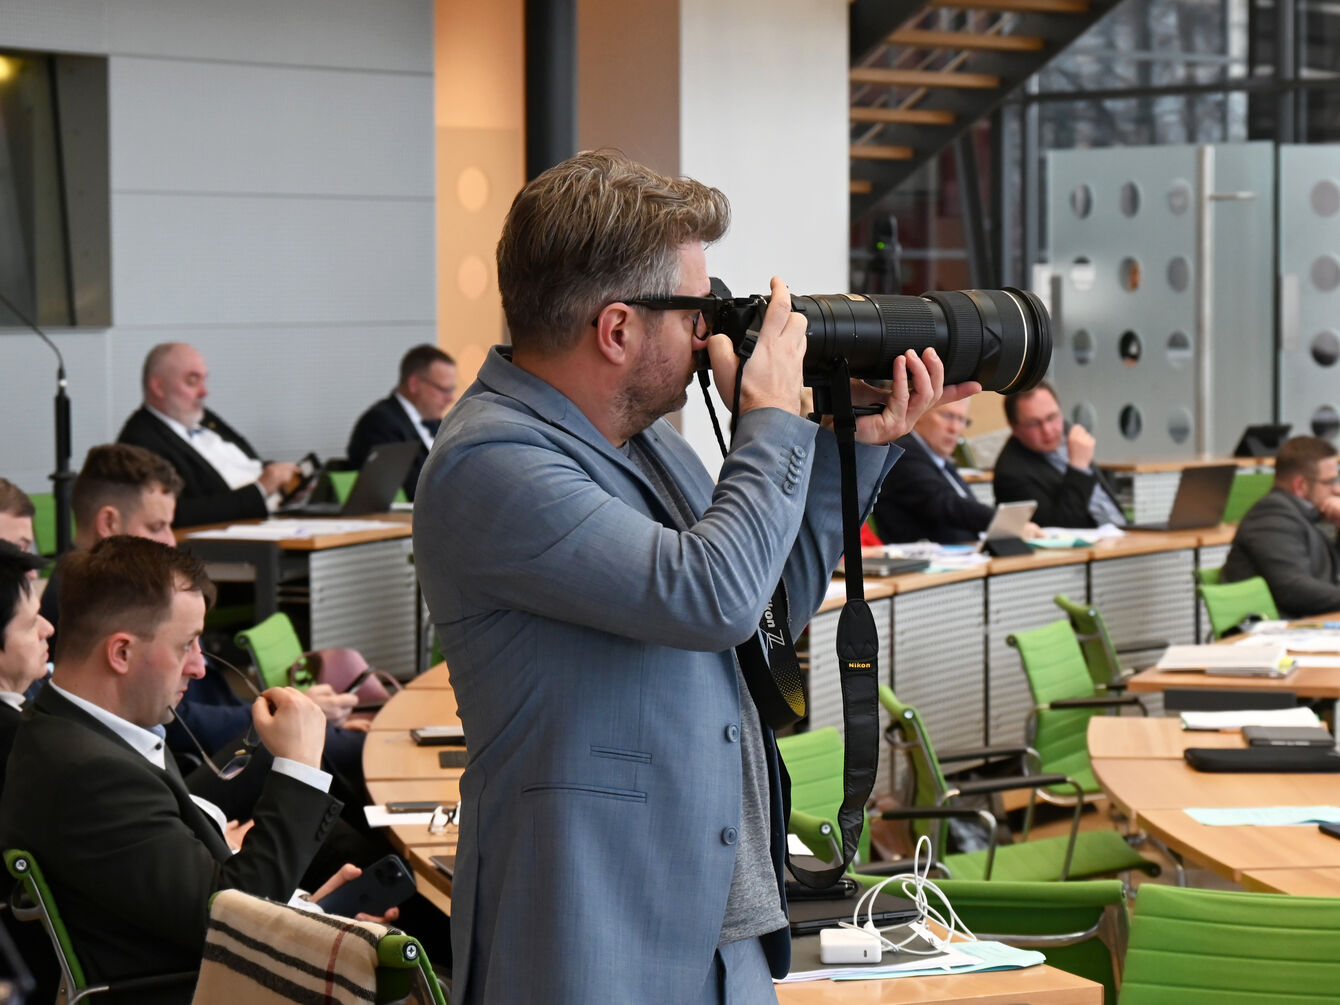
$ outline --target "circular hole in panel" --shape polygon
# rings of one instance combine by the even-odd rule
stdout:
[[[1175,331],[1168,336],[1166,349],[1168,363],[1173,367],[1179,369],[1190,363],[1192,354],[1192,345],[1190,337],[1182,331]]]
[[[1119,426],[1121,434],[1126,440],[1136,440],[1142,432],[1143,422],[1142,413],[1138,407],[1132,404],[1128,404],[1122,408],[1119,417]]]
[[[476,212],[483,208],[489,198],[490,186],[488,178],[480,168],[471,166],[463,170],[457,180],[457,197],[463,207],[468,211]]]
[[[1139,261],[1133,257],[1126,257],[1119,265],[1119,280],[1123,289],[1132,292],[1138,290],[1141,282],[1141,267]]]
[[[1133,366],[1140,361],[1143,349],[1141,337],[1133,330],[1126,330],[1120,337],[1118,343],[1119,354],[1124,363],[1129,366]]]
[[[1169,263],[1167,269],[1167,279],[1170,286],[1176,292],[1184,292],[1189,285],[1190,275],[1190,266],[1186,258],[1181,256],[1176,256]]]
[[[1190,184],[1182,179],[1175,179],[1170,186],[1167,193],[1167,202],[1169,210],[1175,215],[1182,215],[1190,207],[1192,196],[1192,190]]]
[[[1070,280],[1074,288],[1080,292],[1087,292],[1093,289],[1096,276],[1096,271],[1090,259],[1081,255],[1073,261],[1070,268]]]
[[[1070,205],[1076,217],[1083,219],[1089,216],[1093,208],[1093,190],[1088,184],[1082,183],[1073,188],[1070,193]]]
[[[1333,438],[1340,429],[1340,415],[1334,407],[1327,405],[1317,408],[1311,418],[1310,423],[1313,435],[1328,439]]]
[[[1340,357],[1340,333],[1330,329],[1319,331],[1313,338],[1310,345],[1311,356],[1319,365],[1328,367],[1334,365]]]
[[[1122,214],[1128,217],[1133,217],[1139,212],[1141,201],[1141,190],[1135,182],[1127,182],[1121,187],[1119,198],[1119,204]]]
[[[1175,443],[1180,444],[1186,442],[1191,435],[1193,418],[1188,409],[1178,407],[1174,409],[1169,417],[1167,429],[1169,436]]]
[[[1315,184],[1311,192],[1310,200],[1313,211],[1319,216],[1328,217],[1334,215],[1340,208],[1340,187],[1334,180],[1325,179]]]
[[[1340,261],[1334,254],[1324,254],[1313,261],[1310,271],[1310,276],[1313,283],[1318,289],[1327,292],[1334,290],[1340,283]]]
[[[1077,364],[1083,366],[1092,362],[1095,354],[1095,341],[1092,335],[1085,329],[1075,331],[1072,342],[1074,359]]]
[[[1082,426],[1091,432],[1097,427],[1098,421],[1097,410],[1091,403],[1082,402],[1073,406],[1071,419],[1074,424]]]

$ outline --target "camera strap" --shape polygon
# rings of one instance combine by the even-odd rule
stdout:
[[[852,405],[847,364],[838,360],[830,376],[835,427],[839,451],[847,599],[839,618],[836,646],[843,704],[844,741],[843,800],[838,812],[842,860],[828,869],[808,870],[787,859],[790,872],[803,884],[818,889],[829,887],[841,877],[856,854],[865,821],[865,807],[876,779],[879,743],[878,700],[878,631],[864,595],[860,549],[860,506],[856,476],[855,449],[856,418]],[[774,730],[793,724],[807,713],[803,681],[789,628],[789,612],[784,581],[779,583],[760,623],[760,630],[735,650],[752,698],[764,722]],[[728,451],[707,390],[707,372],[699,373],[713,427],[724,455]],[[758,333],[752,331],[747,354],[741,356],[735,384],[735,419],[738,415],[742,373]]]

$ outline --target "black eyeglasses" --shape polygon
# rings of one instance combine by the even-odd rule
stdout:
[[[221,780],[231,780],[243,772],[249,765],[255,750],[261,746],[261,741],[253,725],[243,737],[242,745],[222,768],[218,767],[174,707],[169,706],[169,712],[188,737],[199,753],[204,764]],[[202,657],[219,665],[230,671],[243,681],[249,690],[257,697],[263,697],[262,693],[252,682],[246,673],[218,655],[202,653]]]
[[[639,297],[615,301],[656,311],[685,310],[696,312],[692,318],[694,333],[698,333],[700,318],[705,326],[705,335],[712,334],[713,323],[722,300],[719,296],[714,295],[702,296],[673,295],[658,297]],[[598,321],[598,316],[592,319],[591,325],[595,326]]]

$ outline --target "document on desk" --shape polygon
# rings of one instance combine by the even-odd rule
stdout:
[[[1197,712],[1189,711],[1181,713],[1182,729],[1189,731],[1237,731],[1248,725],[1280,727],[1314,727],[1320,725],[1320,719],[1312,709],[1305,705],[1282,709],[1236,710]]]
[[[221,528],[194,532],[188,536],[194,539],[219,539],[271,541],[382,530],[403,525],[386,521],[347,519],[271,519],[252,524],[236,524]]]
[[[1282,806],[1268,807],[1222,808],[1188,808],[1184,812],[1202,825],[1211,826],[1314,826],[1319,823],[1340,823],[1340,807],[1322,805],[1297,807]]]
[[[1259,668],[1263,672],[1277,672],[1286,667],[1288,658],[1285,645],[1279,642],[1252,640],[1251,644],[1233,645],[1170,645],[1155,665],[1155,669],[1163,671],[1254,670]]]
[[[881,963],[845,965],[823,964],[820,959],[819,935],[793,938],[791,969],[785,978],[775,979],[777,984],[829,979],[836,980],[867,980],[906,976],[927,976],[1022,968],[1046,963],[1041,952],[1016,949],[997,942],[955,942],[947,949],[933,955],[884,952]],[[927,950],[935,948],[928,943],[917,943],[918,947]]]
[[[1312,628],[1284,628],[1286,629],[1257,630],[1235,644],[1241,645],[1245,642],[1267,641],[1282,643],[1291,654],[1329,654],[1340,657],[1340,631]],[[1340,665],[1329,662],[1321,662],[1315,657],[1299,658],[1300,665],[1315,666]]]

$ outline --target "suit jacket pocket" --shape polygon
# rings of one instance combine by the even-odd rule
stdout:
[[[643,791],[577,783],[542,783],[526,786],[521,790],[524,795],[534,795],[548,793],[567,793],[575,795],[586,795],[631,802],[646,803],[647,797]]]

